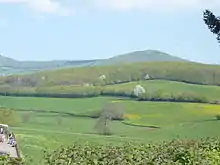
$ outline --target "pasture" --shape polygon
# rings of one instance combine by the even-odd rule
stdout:
[[[174,81],[160,80],[150,80],[146,81],[139,81],[126,83],[114,85],[108,85],[103,88],[107,91],[111,90],[128,92],[129,91],[133,91],[133,90],[136,85],[140,85],[145,89],[147,94],[152,96],[155,92],[159,92],[159,93],[163,99],[164,98],[168,97],[172,94],[174,96],[182,93],[189,94],[193,94],[197,95],[201,97],[205,97],[208,101],[220,100],[220,88],[219,86],[201,85],[192,84]]]
[[[17,97],[16,97],[0,97],[0,101],[2,106],[15,109],[16,115],[19,119],[19,123],[14,127],[12,129],[16,134],[19,141],[20,147],[24,155],[28,154],[27,159],[34,158],[34,165],[43,156],[43,150],[54,149],[62,145],[67,145],[77,140],[77,141],[86,142],[86,141],[102,143],[116,143],[120,144],[123,141],[148,142],[152,143],[165,140],[171,140],[174,138],[186,139],[185,138],[195,139],[203,137],[218,137],[220,133],[218,130],[220,123],[215,117],[216,115],[220,114],[220,106],[218,105],[191,103],[157,102],[140,102],[127,99],[108,97],[101,97],[78,99],[52,98]],[[99,111],[109,102],[122,105],[124,113],[125,120],[121,121],[114,121],[110,123],[110,128],[114,135],[108,136],[98,135],[94,129],[97,119],[84,116],[76,116],[78,115],[91,114]],[[29,119],[25,121],[22,121],[22,115],[29,113]],[[155,126],[159,128],[151,128],[147,126]]]

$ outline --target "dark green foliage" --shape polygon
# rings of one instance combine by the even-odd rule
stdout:
[[[0,156],[0,165],[24,165],[25,163],[23,159],[21,158],[14,158],[8,156],[8,155],[6,156]]]
[[[192,140],[188,140],[184,141],[176,140],[170,142],[166,142],[159,144],[146,144],[130,143],[126,143],[122,145],[116,146],[112,144],[108,145],[94,144],[90,144],[88,143],[83,145],[78,143],[75,143],[71,146],[61,148],[51,153],[47,153],[45,156],[45,164],[50,165],[56,165],[61,164],[65,165],[70,164],[82,164],[111,165],[142,165],[146,164],[153,165],[159,164],[164,165],[192,165],[215,164],[220,164],[220,143],[219,139],[205,139],[196,141]]]
[[[208,27],[209,29],[212,33],[217,35],[217,39],[219,43],[220,41],[220,18],[215,16],[211,11],[207,10],[205,10],[203,14],[204,19],[203,17],[205,23]]]
[[[216,115],[216,119],[219,120],[220,120],[220,115]]]

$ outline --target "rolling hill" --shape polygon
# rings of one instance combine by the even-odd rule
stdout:
[[[146,50],[144,51],[137,51],[129,53],[116,56],[105,60],[99,61],[96,62],[96,66],[99,65],[110,65],[121,64],[125,64],[139,62],[148,62],[165,61],[188,61],[174,56],[172,56],[166,53],[154,50]]]
[[[127,64],[111,66],[100,66],[80,67],[76,67],[46,71],[44,71],[22,75],[18,75],[4,76],[0,77],[0,86],[9,86],[17,88],[18,87],[36,87],[67,86],[71,85],[84,86],[99,86],[115,84],[120,84],[130,82],[152,79],[155,80],[164,80],[184,82],[195,84],[214,85],[220,85],[220,65],[212,65],[202,64],[190,62],[167,62],[148,62]]]
[[[173,56],[170,55],[166,53],[154,50],[147,50],[145,51],[137,51],[129,53],[116,56],[108,59],[90,60],[79,60],[75,61],[67,60],[43,61],[20,61],[10,58],[4,56],[0,56],[0,71],[1,75],[15,74],[22,73],[26,73],[39,71],[46,70],[50,70],[62,68],[75,67],[99,66],[114,65],[121,64],[125,64],[138,62],[142,62],[163,61],[186,61],[186,60]]]

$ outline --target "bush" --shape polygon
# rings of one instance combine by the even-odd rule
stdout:
[[[130,165],[157,164],[168,165],[166,164],[179,165],[192,165],[215,164],[219,164],[220,160],[220,143],[219,139],[202,139],[197,141],[193,140],[185,140],[187,141],[176,140],[169,142],[165,142],[158,144],[149,144],[127,143],[120,145],[115,146],[114,144],[106,145],[88,143],[86,144],[81,144],[76,142],[71,146],[66,147],[62,147],[54,152],[45,154],[45,164],[49,165],[68,164],[91,164],[104,165],[102,164],[111,165]]]
[[[99,113],[99,117],[95,125],[95,129],[97,130],[99,134],[104,135],[111,135],[112,133],[112,131],[110,129],[110,121],[115,120],[123,120],[124,116],[124,112],[122,107],[121,104],[111,103],[109,103],[105,105],[104,106],[100,112]]]
[[[220,120],[220,115],[216,115],[216,119],[219,120]]]
[[[24,159],[20,158],[15,158],[9,157],[9,155],[5,156],[0,156],[0,165],[24,165],[25,164]]]

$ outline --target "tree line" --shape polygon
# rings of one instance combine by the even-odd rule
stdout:
[[[196,84],[220,85],[220,66],[209,65],[187,62],[149,62],[147,63],[141,63],[122,65],[113,66],[91,67],[78,68],[64,69],[52,71],[48,71],[31,74],[23,75],[15,75],[0,77],[0,85],[2,86],[7,85],[21,87],[39,87],[62,86],[76,85],[91,86],[101,86],[113,84],[118,84],[136,81],[152,79],[159,79],[176,81],[185,82]]]
[[[9,96],[32,97],[43,97],[66,98],[83,98],[103,96],[118,97],[124,97],[141,101],[158,101],[181,102],[191,102],[208,103],[212,103],[214,104],[219,103],[220,99],[218,98],[209,97],[209,94],[202,94],[195,91],[177,92],[170,92],[169,89],[160,90],[160,89],[152,91],[147,91],[140,95],[135,94],[135,86],[131,88],[123,88],[115,86],[111,87],[104,86],[89,86],[85,87],[77,86],[57,86],[51,87],[33,88],[29,87],[24,88],[8,87],[4,86],[4,87],[0,86],[0,96]]]

